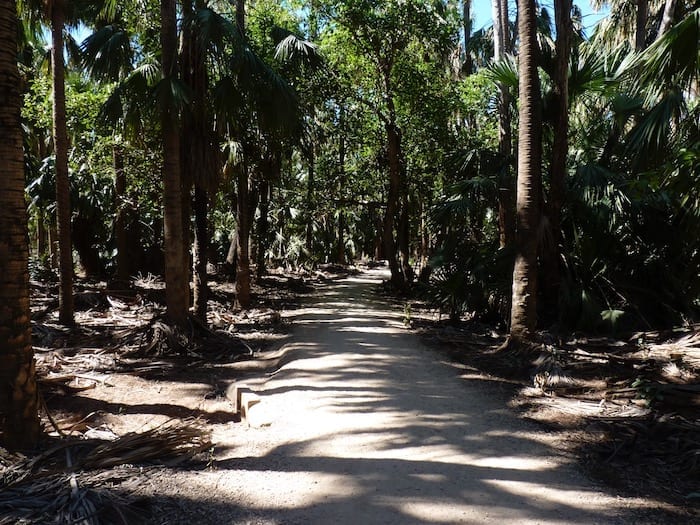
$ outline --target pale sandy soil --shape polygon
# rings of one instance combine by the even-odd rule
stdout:
[[[208,468],[197,470],[157,469],[144,477],[138,492],[160,508],[152,523],[217,524],[589,524],[663,523],[654,514],[654,501],[622,498],[588,480],[555,445],[556,437],[517,417],[507,406],[506,395],[496,383],[465,373],[419,343],[419,339],[404,328],[402,308],[386,304],[371,292],[384,275],[378,269],[324,285],[305,309],[288,312],[296,327],[293,339],[278,353],[284,358],[272,369],[250,373],[241,380],[240,370],[198,384],[138,382],[135,378],[129,388],[154,406],[169,405],[207,417],[212,427],[215,448]],[[249,412],[254,426],[230,418],[231,405],[227,399],[203,399],[213,384],[223,388],[236,381],[245,384],[263,400]],[[127,404],[129,394],[118,384],[111,388],[98,389],[89,396],[107,396],[116,407],[122,394]],[[155,422],[144,408],[133,421],[146,424]]]

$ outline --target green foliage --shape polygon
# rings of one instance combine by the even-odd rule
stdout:
[[[379,244],[386,206],[388,162],[387,123],[397,126],[401,136],[401,203],[408,212],[409,251],[415,260],[429,260],[432,274],[422,291],[453,319],[468,314],[507,323],[513,248],[499,249],[498,193],[513,184],[514,158],[498,154],[497,82],[510,88],[517,108],[517,56],[492,64],[491,27],[473,34],[467,50],[459,50],[461,22],[456,2],[407,0],[333,0],[278,2],[263,0],[248,3],[245,37],[237,28],[230,2],[183,3],[180,38],[192,38],[206,73],[205,101],[196,110],[206,112],[209,145],[236,167],[247,166],[253,190],[267,177],[272,185],[268,237],[257,239],[269,260],[294,267],[335,260],[342,223],[342,245],[350,257],[373,256]],[[697,95],[700,15],[696,6],[678,5],[676,24],[658,41],[650,31],[644,53],[631,52],[632,6],[623,2],[606,23],[620,34],[601,28],[595,38],[585,41],[577,17],[569,73],[569,150],[561,244],[562,281],[557,322],[562,329],[621,331],[637,327],[665,326],[697,319],[700,302],[700,108]],[[162,242],[160,125],[157,107],[168,107],[173,117],[187,119],[195,93],[178,78],[163,78],[160,67],[159,4],[155,2],[68,2],[70,24],[84,19],[95,31],[80,46],[80,70],[68,74],[67,97],[74,218],[94,223],[95,242],[104,261],[110,261],[114,249],[110,222],[103,218],[114,213],[112,152],[116,146],[123,152],[127,189],[119,208],[130,211],[129,228],[143,251],[158,251]],[[51,135],[51,85],[45,69],[38,22],[46,19],[42,3],[26,2],[21,61],[26,88],[23,112],[27,182],[34,222],[51,217],[54,198]],[[556,107],[551,75],[555,57],[548,11],[539,11],[544,118],[543,202],[549,201],[549,172]],[[212,185],[210,224],[219,261],[225,256],[233,228],[236,188],[228,173],[220,187]],[[468,52],[473,70],[465,72],[459,63]],[[279,160],[279,173],[269,167]]]

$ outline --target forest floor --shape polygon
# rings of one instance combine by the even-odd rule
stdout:
[[[66,521],[104,509],[102,523],[199,523],[274,524],[311,523],[697,523],[700,452],[696,401],[700,339],[695,332],[644,334],[631,339],[576,339],[544,345],[536,358],[495,352],[503,336],[475,323],[447,325],[416,303],[407,314],[405,303],[378,295],[383,268],[333,275],[327,270],[304,276],[273,272],[255,285],[255,309],[243,313],[232,310],[233,285],[214,281],[209,322],[212,332],[193,324],[194,344],[178,343],[189,334],[171,334],[160,321],[164,292],[158,279],[140,279],[123,291],[102,283],[82,284],[77,295],[77,326],[69,331],[56,324],[51,290],[35,287],[33,300],[34,340],[43,394],[52,421],[45,420],[49,440],[41,456],[22,458],[0,455],[0,469],[6,489],[0,497],[0,523],[53,521],[61,511]],[[235,408],[236,386],[255,402],[242,420]],[[69,454],[65,441],[78,444]]]

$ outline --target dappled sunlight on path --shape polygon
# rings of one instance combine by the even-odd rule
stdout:
[[[245,382],[263,398],[258,408],[270,426],[255,428],[237,424],[230,434],[215,436],[219,443],[214,471],[202,472],[192,481],[212,495],[208,504],[229,516],[225,523],[338,523],[342,524],[483,523],[506,524],[541,523],[583,524],[633,522],[625,517],[630,502],[603,494],[544,443],[542,432],[518,419],[507,408],[502,393],[494,383],[460,379],[459,370],[440,363],[437,355],[422,347],[418,339],[403,328],[403,312],[371,294],[382,275],[377,271],[326,285],[313,300],[316,305],[293,313],[297,332],[289,348],[289,361],[277,371]]]

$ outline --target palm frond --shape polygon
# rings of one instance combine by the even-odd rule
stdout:
[[[675,84],[680,86],[684,89],[690,89],[694,83],[700,79],[700,8],[693,11],[664,35],[641,53],[630,56],[620,67],[622,73],[631,76],[635,86],[639,92],[647,92],[647,103],[653,103],[661,96],[669,84]]]
[[[682,112],[685,106],[684,97],[678,88],[672,88],[667,91],[661,99],[648,111],[644,115],[633,128],[630,132],[628,138],[628,148],[636,154],[637,159],[653,155],[663,149],[664,145],[669,143],[673,129],[672,124]]]
[[[321,57],[317,45],[300,37],[285,29],[280,27],[275,27],[272,31],[272,38],[276,42],[276,46],[274,58],[278,60],[304,66],[315,67],[321,63]]]
[[[96,79],[114,81],[126,76],[132,67],[133,53],[130,36],[125,29],[114,24],[110,24],[102,27],[87,37],[80,45],[81,57],[81,64],[91,77]]]
[[[183,20],[183,28],[189,31],[201,49],[210,53],[216,57],[223,58],[230,46],[234,49],[234,53],[240,53],[244,46],[244,42],[239,30],[235,24],[227,18],[218,13],[208,6],[197,10]]]
[[[518,72],[514,57],[507,55],[501,60],[490,65],[487,69],[486,76],[490,79],[514,90],[517,90],[518,86]]]
[[[179,115],[191,99],[191,95],[190,88],[183,82],[180,79],[168,76],[163,78],[154,85],[152,89],[152,96],[156,106],[160,111],[165,112],[172,117]]]

